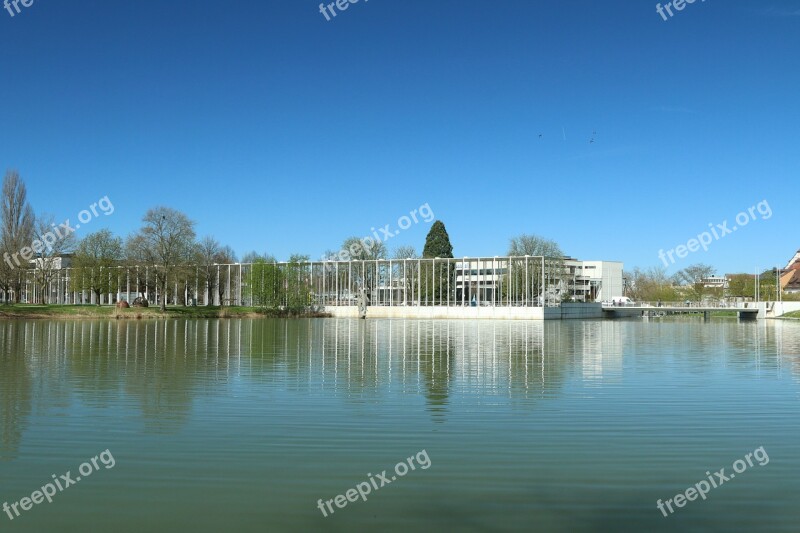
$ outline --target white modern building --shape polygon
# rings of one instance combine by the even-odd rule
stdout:
[[[530,295],[533,305],[539,305],[542,297],[548,302],[557,303],[567,298],[580,302],[602,302],[623,295],[623,263],[610,261],[585,261],[569,258],[564,259],[565,270],[561,276],[541,264],[541,258],[531,257],[529,262],[518,260],[513,267],[518,272],[521,279],[528,279],[527,286],[513,287],[508,275],[508,263],[505,258],[493,258],[465,259],[455,264],[456,301],[472,302],[478,305],[502,305],[509,292],[520,292]],[[547,287],[546,294],[542,295],[540,290],[541,285]],[[543,276],[548,278],[546,283],[537,283]],[[544,270],[546,274],[540,274]]]
[[[615,297],[624,296],[623,275],[623,263],[612,261],[584,261],[568,258],[565,262],[569,273],[568,284],[566,289],[573,300],[583,302],[598,302],[609,301]]]

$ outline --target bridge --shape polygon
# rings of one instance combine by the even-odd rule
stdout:
[[[734,306],[721,304],[717,305],[708,305],[669,303],[640,302],[626,305],[613,305],[604,303],[602,307],[604,318],[615,318],[637,316],[655,316],[671,314],[703,314],[705,320],[709,319],[712,312],[728,311],[736,312],[739,318],[755,319],[759,316],[759,312],[765,312],[765,306],[751,303]]]

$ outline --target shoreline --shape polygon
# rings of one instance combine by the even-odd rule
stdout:
[[[119,309],[113,306],[75,305],[0,304],[0,320],[18,320],[22,319],[39,320],[54,319],[77,320],[136,320],[159,319],[211,319],[256,318],[329,318],[330,314],[312,310],[307,310],[299,312],[275,309],[262,309],[246,307],[169,307],[163,312],[157,307]]]

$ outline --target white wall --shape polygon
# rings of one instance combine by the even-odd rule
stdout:
[[[796,311],[800,311],[800,302],[776,302],[774,305],[774,309],[773,313],[769,313],[768,316],[775,317],[779,317],[787,313]]]
[[[623,296],[623,263],[612,261],[581,261],[584,267],[583,273],[595,280],[599,280],[602,285],[596,301],[608,301],[615,297]],[[585,266],[594,266],[594,269],[586,270]]]
[[[367,313],[367,318],[397,318],[420,319],[490,319],[523,320],[544,320],[544,312],[543,308],[528,307],[498,307],[482,306],[474,307],[416,306],[369,306]],[[336,318],[358,318],[358,306],[332,306],[321,309],[324,313],[329,313]]]

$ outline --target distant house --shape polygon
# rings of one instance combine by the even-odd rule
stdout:
[[[729,280],[727,276],[718,276],[714,275],[700,279],[702,283],[705,288],[712,288],[727,289],[729,285]]]
[[[781,278],[781,286],[784,293],[791,294],[795,294],[800,293],[800,268],[796,268],[785,273]]]
[[[39,257],[30,260],[30,264],[32,268],[37,269],[43,268],[46,264],[51,270],[59,270],[69,268],[72,266],[72,261],[74,254],[66,253],[59,256],[47,258],[46,260]]]
[[[796,266],[800,265],[800,250],[797,251],[797,252],[787,265],[784,270],[789,270]]]
[[[789,263],[780,278],[782,291],[785,293],[791,294],[800,293],[800,251],[798,251]]]

